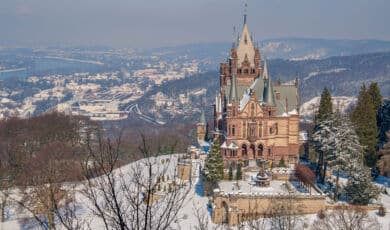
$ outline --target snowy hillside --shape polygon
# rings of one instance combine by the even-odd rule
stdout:
[[[307,121],[312,121],[314,117],[315,112],[319,109],[318,108],[320,101],[320,97],[315,97],[310,100],[302,104],[300,108],[300,113],[302,120]],[[344,113],[350,109],[356,102],[357,98],[353,97],[340,96],[336,97],[332,97],[332,102],[334,111],[337,107],[340,111],[340,112]]]

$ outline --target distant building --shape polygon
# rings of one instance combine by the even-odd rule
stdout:
[[[283,157],[286,163],[294,164],[298,161],[299,153],[299,93],[297,80],[291,84],[273,83],[269,72],[266,60],[262,61],[258,45],[254,45],[253,39],[250,33],[245,14],[243,28],[237,43],[233,43],[228,61],[220,64],[220,88],[215,100],[214,115],[214,126],[216,137],[220,139],[222,153],[226,165],[234,161],[243,161],[247,165],[261,162],[278,163]],[[203,133],[198,131],[198,138],[202,137]]]

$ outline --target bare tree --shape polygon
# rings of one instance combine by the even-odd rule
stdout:
[[[333,211],[329,212],[324,219],[317,220],[313,223],[312,228],[314,230],[379,230],[383,228],[381,226],[375,217],[370,217],[367,212],[363,210],[356,207],[344,206],[340,206]]]
[[[75,199],[75,193],[74,184],[67,182],[74,178],[73,174],[77,169],[77,165],[73,158],[73,149],[69,147],[66,143],[59,142],[55,142],[44,146],[39,152],[34,155],[34,161],[30,161],[30,165],[26,165],[25,172],[29,174],[24,176],[24,186],[19,186],[22,195],[22,199],[14,199],[15,202],[19,204],[20,210],[27,213],[42,229],[56,229],[58,224],[67,229],[79,229],[81,226],[81,221],[76,218],[77,206]],[[55,222],[57,218],[58,223]]]
[[[304,225],[303,221],[302,210],[303,207],[298,203],[294,194],[289,194],[289,195],[272,200],[268,215],[270,218],[271,229],[284,230],[304,229]]]
[[[83,191],[84,196],[89,200],[92,213],[100,219],[105,229],[154,229],[158,230],[163,229],[167,229],[174,225],[178,220],[178,213],[182,207],[187,194],[190,188],[190,183],[178,180],[176,170],[177,158],[171,155],[161,156],[161,144],[157,139],[147,138],[141,134],[141,141],[139,147],[139,152],[144,158],[122,168],[118,168],[119,164],[121,139],[114,141],[104,139],[100,133],[95,140],[89,140],[87,144],[88,155],[83,164],[83,169],[86,182]],[[171,153],[173,153],[175,145],[170,146]]]

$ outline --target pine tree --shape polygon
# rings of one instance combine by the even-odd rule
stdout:
[[[370,170],[366,167],[362,167],[362,168],[355,170],[356,171],[349,176],[347,184],[345,188],[348,200],[354,204],[359,205],[367,205],[371,199],[376,199],[379,193],[377,187],[372,183],[371,178]]]
[[[390,100],[388,99],[384,99],[382,106],[379,112],[377,117],[378,119],[378,128],[379,134],[378,139],[379,145],[379,149],[381,149],[385,143],[389,141],[386,134],[387,131],[390,130]]]
[[[233,180],[233,168],[231,164],[229,167],[228,178],[229,180]]]
[[[356,132],[359,137],[360,144],[364,146],[365,158],[366,165],[370,167],[375,166],[377,159],[376,147],[377,145],[377,127],[376,114],[372,97],[368,92],[364,84],[363,85],[359,93],[358,101],[356,107],[353,111],[351,115],[351,120],[356,128]]]
[[[329,118],[333,112],[332,105],[332,100],[331,95],[328,89],[325,87],[321,95],[320,103],[319,108],[315,116],[315,122],[316,124],[320,122]]]
[[[223,179],[224,175],[224,171],[223,160],[222,156],[220,152],[220,145],[218,139],[212,144],[210,155],[209,153],[209,155],[205,163],[205,173],[206,177],[210,182],[215,183]]]
[[[332,154],[327,156],[326,160],[329,166],[336,174],[336,183],[334,195],[334,200],[337,200],[338,196],[339,186],[339,181],[340,173],[343,172],[350,174],[363,165],[363,147],[360,145],[358,137],[351,122],[347,117],[338,113],[334,115],[335,123],[335,143],[334,150]]]
[[[335,120],[330,117],[329,118],[318,123],[315,131],[312,137],[312,143],[316,152],[320,155],[319,156],[317,167],[317,174],[321,182],[324,183],[325,181],[325,175],[327,168],[327,160],[328,156],[332,156],[335,149],[335,141],[336,125],[334,124]]]
[[[236,180],[241,180],[242,178],[242,168],[241,163],[238,163],[237,165],[236,176]]]
[[[325,87],[321,95],[320,103],[319,108],[315,116],[315,123],[314,132],[315,132],[322,128],[319,125],[322,121],[329,120],[333,112],[332,105],[332,100],[331,95],[328,89]],[[325,174],[326,169],[326,165],[324,163],[324,152],[322,151],[316,151],[318,155],[317,169],[316,171],[317,175],[319,175],[322,182],[323,182]]]
[[[284,157],[282,157],[280,161],[279,162],[278,168],[279,167],[286,167],[284,159]]]
[[[383,99],[377,82],[374,82],[369,85],[368,92],[371,96],[372,98],[375,112],[378,113],[381,107],[382,103],[382,99]]]

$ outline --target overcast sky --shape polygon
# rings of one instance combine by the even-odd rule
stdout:
[[[231,41],[233,25],[241,29],[243,10],[243,0],[0,0],[0,44],[47,45],[99,45],[121,47],[155,47],[190,43]],[[248,0],[248,19],[249,27],[259,41],[270,38],[299,37],[344,39],[371,39],[390,40],[390,0]]]

